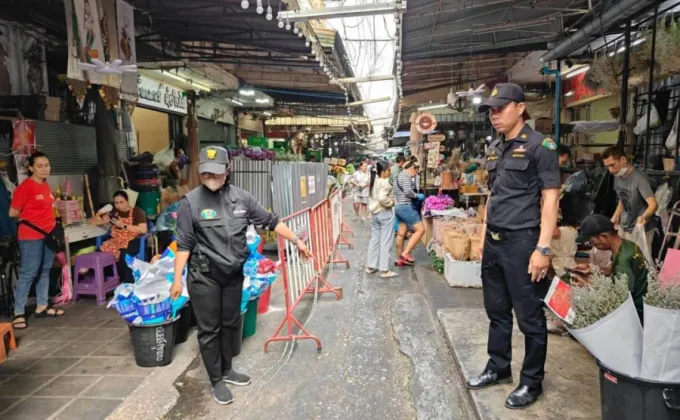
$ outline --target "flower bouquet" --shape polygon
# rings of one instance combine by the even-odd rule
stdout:
[[[645,299],[644,310],[645,327],[643,337],[642,359],[640,377],[643,379],[664,382],[680,383],[680,327],[680,284],[678,284],[680,273],[677,273],[672,282],[663,282],[654,268],[648,265],[648,292]]]
[[[573,288],[571,305],[574,313],[573,323],[568,330],[591,354],[609,368],[632,377],[637,377],[640,372],[640,364],[642,352],[642,328],[629,290],[626,276],[619,276],[607,277],[600,273],[596,273],[591,276],[591,285],[583,288]]]

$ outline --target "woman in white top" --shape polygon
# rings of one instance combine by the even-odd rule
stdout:
[[[370,177],[368,208],[372,216],[372,225],[367,264],[366,273],[372,274],[380,270],[382,279],[398,276],[389,270],[389,259],[394,237],[394,216],[393,209],[395,202],[390,176],[390,166],[388,161],[378,161]]]
[[[354,195],[354,220],[360,216],[362,220],[365,220],[366,216],[369,192],[370,175],[367,170],[368,166],[365,161],[360,164],[360,168],[355,173],[351,181],[355,188]]]

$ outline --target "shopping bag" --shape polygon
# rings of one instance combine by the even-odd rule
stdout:
[[[569,324],[574,323],[575,314],[571,306],[572,292],[572,287],[568,284],[560,279],[559,277],[555,276],[552,281],[551,285],[544,299],[546,306],[558,317]]]
[[[674,310],[645,305],[644,310],[645,327],[643,337],[642,360],[640,378],[647,380],[672,383],[680,383],[680,335],[680,310]]]
[[[628,299],[618,308],[610,314],[591,325],[578,329],[568,329],[571,334],[597,359],[609,368],[631,377],[638,377],[640,372],[642,353],[643,334],[642,327],[632,298],[629,294]]]

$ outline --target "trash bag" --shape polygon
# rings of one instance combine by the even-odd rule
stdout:
[[[280,272],[281,268],[281,263],[272,261],[259,253],[258,248],[261,241],[261,237],[256,232],[252,224],[247,229],[246,238],[250,254],[243,267],[244,285],[240,311],[244,311],[249,300],[254,300],[263,294],[273,283]]]
[[[566,193],[579,194],[585,193],[585,191],[587,184],[587,179],[585,171],[578,171],[570,176],[567,180],[565,190]]]
[[[153,162],[159,166],[159,168],[167,168],[172,162],[175,158],[175,154],[173,149],[170,145],[168,147],[158,152],[154,155]]]

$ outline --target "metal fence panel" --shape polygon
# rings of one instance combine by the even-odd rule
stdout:
[[[272,190],[271,186],[272,180],[272,161],[233,160],[232,165],[231,184],[250,192],[262,206],[267,209],[273,209],[272,194]]]
[[[289,162],[275,162],[272,169],[272,189],[273,209],[279,216],[284,217],[306,208],[312,207],[324,200],[327,194],[327,164],[321,163]]]

